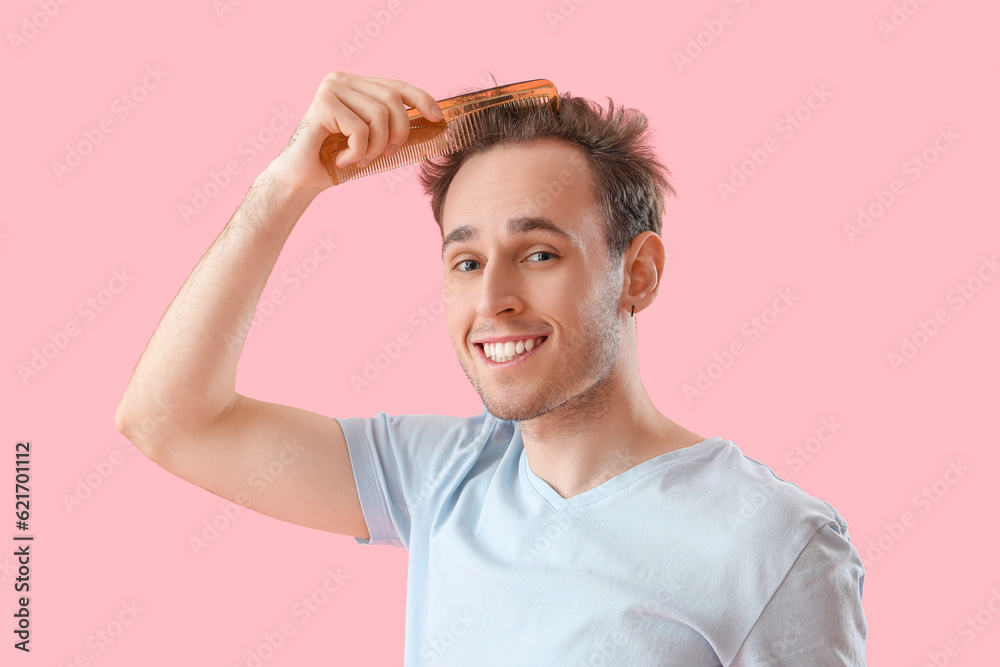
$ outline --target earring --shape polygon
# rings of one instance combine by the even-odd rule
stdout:
[[[632,311],[630,316],[633,317],[634,317],[634,303],[632,306]]]

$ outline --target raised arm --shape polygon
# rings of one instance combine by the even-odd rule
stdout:
[[[237,366],[250,323],[268,278],[291,231],[314,198],[333,185],[319,157],[319,149],[328,134],[339,132],[348,136],[349,149],[338,155],[338,165],[379,156],[391,144],[403,144],[410,129],[405,103],[436,119],[433,96],[407,82],[335,72],[326,75],[288,144],[251,185],[242,203],[188,276],[160,320],[136,366],[115,414],[116,427],[153,461],[174,474],[220,496],[275,518],[340,534],[369,537],[359,502],[344,434],[334,418],[237,394],[235,388]],[[156,414],[156,428],[142,428]],[[270,467],[281,474],[260,475]]]

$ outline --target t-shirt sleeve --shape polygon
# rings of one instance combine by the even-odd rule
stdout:
[[[862,605],[865,571],[858,552],[850,542],[846,525],[835,522],[820,527],[805,546],[748,634],[730,667],[786,667],[806,665],[813,667],[866,667],[865,645],[867,637],[867,623]]]
[[[442,415],[390,415],[383,411],[370,418],[337,418],[345,435],[361,506],[370,535],[368,539],[354,538],[359,545],[389,545],[409,549],[414,514],[439,502],[461,474],[464,463],[475,458],[487,415],[485,410],[481,415],[464,418]]]

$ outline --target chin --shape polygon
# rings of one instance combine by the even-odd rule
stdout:
[[[490,413],[499,419],[511,421],[525,421],[537,417],[546,411],[544,402],[536,399],[525,397],[510,399],[498,399],[494,397],[485,396],[480,392],[481,400]]]

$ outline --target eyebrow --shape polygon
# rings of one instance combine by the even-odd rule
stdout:
[[[526,234],[533,231],[542,231],[562,238],[577,246],[581,245],[576,236],[559,226],[549,219],[544,217],[524,216],[519,216],[507,219],[504,226],[508,234]],[[478,228],[469,223],[458,227],[451,231],[443,241],[442,248],[442,262],[447,248],[453,244],[475,240],[479,238]]]

